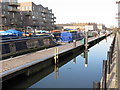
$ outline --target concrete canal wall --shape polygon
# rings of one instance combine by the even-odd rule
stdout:
[[[27,74],[25,75],[29,75],[28,76],[33,73],[41,70],[54,64],[54,51],[56,47],[52,48],[51,48],[47,50],[39,51],[35,53],[22,56],[17,58],[17,57],[12,59],[6,60],[4,63],[4,61],[2,62],[4,66],[3,68],[1,78],[2,76],[2,81],[4,81],[14,77],[20,74],[25,73]],[[76,45],[75,47],[74,42],[69,44],[63,45],[58,47],[59,49],[59,58],[63,57],[64,56],[68,56],[77,52],[79,52],[83,49],[85,48],[84,45],[85,44],[80,44],[80,41],[78,41],[77,43],[76,41]],[[105,38],[107,37],[103,35],[103,36],[98,37],[90,38],[88,42],[89,46],[87,47],[90,47],[94,45],[99,42]],[[39,64],[40,66],[41,67],[37,70],[38,69],[32,69],[32,70],[29,68],[36,65]],[[16,65],[15,67],[15,63],[17,62],[17,64],[20,62],[22,64],[18,65]],[[11,62],[11,66],[8,66],[8,67],[4,65],[9,64],[10,64]],[[13,65],[14,63],[14,66],[13,68],[12,64]],[[32,72],[29,72],[30,69]],[[29,62],[27,61],[28,59],[29,61]],[[38,59],[39,57],[39,61]]]
[[[2,59],[8,58],[12,56],[16,56],[22,54],[24,54],[30,52],[39,50],[45,48],[53,46],[57,45],[56,44],[52,39],[53,38],[49,36],[45,36],[43,37],[32,37],[20,39],[5,40],[4,40],[0,42],[0,44],[2,47],[1,51],[2,49]]]

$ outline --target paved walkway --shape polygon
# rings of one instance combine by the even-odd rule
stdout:
[[[115,48],[114,48],[112,60],[113,62],[110,67],[112,67],[110,69],[111,73],[109,74],[107,74],[107,88],[119,88],[119,90],[120,90],[120,34],[119,37],[119,41],[118,39],[119,43],[119,45],[116,38],[115,44]],[[102,81],[103,77],[101,80],[101,84],[102,86]],[[118,81],[118,85],[117,87],[117,83]],[[119,50],[119,54],[118,52]],[[119,48],[118,49],[118,47],[119,47]],[[118,66],[117,67],[117,65],[118,65]]]
[[[120,33],[119,31],[118,40],[118,86],[119,90],[120,90]]]
[[[56,47],[51,48],[42,50],[32,53],[30,53],[23,55],[12,58],[7,59],[2,61],[0,61],[0,66],[3,66],[1,67],[0,68],[1,68],[0,73],[0,77],[2,77],[3,73],[5,73],[9,71],[10,71],[9,74],[11,72],[12,73],[10,70],[18,68],[16,69],[20,69],[17,67],[20,67],[24,65],[28,64],[32,62],[37,62],[38,59],[39,61],[39,62],[43,60],[44,60],[49,57],[53,57],[54,55],[54,51]],[[60,46],[56,46],[59,48],[59,52],[61,53],[69,50],[74,48],[74,43],[67,43],[67,44]],[[78,46],[82,45],[80,41],[77,41],[76,44],[76,46]],[[89,42],[97,38],[99,38],[97,37],[95,38],[91,38],[90,37]],[[25,66],[24,67],[25,69]]]
[[[110,69],[111,73],[109,74],[107,74],[107,88],[117,88],[116,83],[116,79],[117,79],[116,75],[117,75],[116,71],[117,67],[116,68],[117,64],[117,57],[116,59],[117,55],[117,50],[116,46],[117,48],[117,43],[115,41],[115,48],[113,52],[112,62],[113,60],[113,62],[110,67],[112,67]]]

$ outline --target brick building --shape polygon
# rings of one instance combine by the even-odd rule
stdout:
[[[1,8],[0,13],[1,13],[0,16],[1,21],[0,24],[2,30],[6,30],[12,28],[21,28],[26,29],[31,28],[32,30],[34,29],[43,30],[47,30],[49,31],[54,29],[55,27],[55,25],[54,25],[56,17],[55,18],[53,12],[52,14],[52,9],[48,9],[48,7],[44,7],[41,5],[37,5],[32,2],[24,2],[18,3],[17,0],[8,0],[8,2],[6,2],[2,0],[0,2],[1,5],[0,10]]]
[[[74,23],[72,24],[56,24],[56,26],[61,27],[63,27],[63,29],[75,29],[84,31],[86,27],[90,30],[94,30],[97,31],[98,30],[97,25],[96,23]]]
[[[20,7],[19,8],[23,15],[23,20],[25,21],[24,26],[26,26],[27,28],[27,26],[38,29],[46,30],[50,30],[54,29],[55,25],[54,24],[55,21],[54,20],[55,18],[53,12],[52,14],[52,10],[49,10],[47,6],[46,8],[41,5],[37,5],[32,2],[22,2],[21,4],[20,2]]]
[[[1,8],[0,12],[1,12],[0,16],[1,20],[0,21],[3,21],[0,23],[1,29],[7,30],[6,29],[17,27],[18,28],[22,26],[22,22],[20,18],[21,17],[20,13],[18,9],[18,5],[19,6],[21,5],[17,3],[17,0],[11,0],[10,2],[6,2],[6,0],[2,1],[4,0],[1,0],[0,4],[1,4],[0,10]]]

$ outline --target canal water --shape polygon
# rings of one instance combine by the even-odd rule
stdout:
[[[30,88],[92,88],[93,86],[93,81],[100,81],[100,80],[102,76],[102,70],[103,60],[106,60],[107,58],[107,51],[108,51],[111,44],[113,40],[113,36],[109,36],[108,38],[103,40],[87,50],[81,51],[83,52],[78,55],[76,54],[78,56],[69,55],[66,57],[65,57],[63,61],[60,65],[56,66],[52,66],[48,68],[47,69],[32,75],[28,77],[19,79],[18,82],[17,84],[17,82],[10,85],[7,85],[10,83],[4,84],[8,87],[25,88],[29,89]]]

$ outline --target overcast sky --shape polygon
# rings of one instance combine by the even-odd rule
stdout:
[[[117,25],[117,20],[115,19],[117,11],[117,9],[116,0],[17,0],[20,2],[27,2],[25,1],[29,2],[31,1],[35,3],[36,4],[41,4],[45,7],[49,7],[47,8],[52,9],[54,14],[55,14],[56,20],[57,22],[55,23],[65,23],[78,22],[76,23],[81,22],[89,22],[102,23],[106,25],[108,27],[110,27],[112,25]]]

